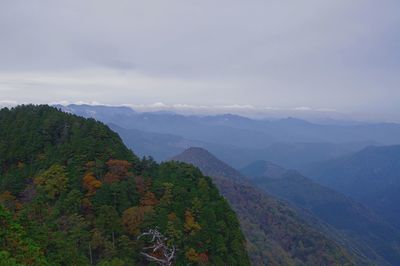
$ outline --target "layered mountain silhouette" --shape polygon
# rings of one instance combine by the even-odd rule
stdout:
[[[250,184],[265,192],[265,196],[271,195],[287,202],[291,205],[296,207],[299,216],[313,226],[331,237],[359,255],[364,256],[378,264],[395,264],[399,263],[400,254],[396,247],[399,243],[400,235],[398,231],[379,217],[372,211],[342,194],[321,185],[293,170],[287,170],[275,164],[262,161],[258,161],[244,168],[242,173],[235,170],[225,163],[221,161],[205,150],[200,148],[191,148],[172,159],[191,163],[200,168],[204,174],[214,177],[221,177],[241,183]],[[239,214],[239,220],[243,217]],[[222,194],[226,196],[222,190]]]
[[[316,217],[333,228],[339,233],[344,235],[344,239],[349,240],[349,242],[360,250],[365,254],[375,254],[373,256],[382,258],[390,263],[396,264],[399,262],[400,254],[397,248],[400,238],[400,232],[392,226],[370,209],[346,196],[327,187],[323,186],[304,176],[297,171],[291,170],[284,170],[283,168],[271,163],[263,161],[258,161],[244,168],[241,172],[249,176],[252,183],[270,194],[287,201],[300,208],[308,210]]]
[[[290,207],[284,203],[277,200],[260,190],[250,185],[240,173],[202,148],[191,148],[172,158],[171,160],[190,163],[198,167],[203,173],[212,177],[214,182],[235,211],[240,219],[243,231],[249,242],[249,252],[254,264],[258,265],[281,264],[285,265],[296,264],[314,265],[329,264],[361,264],[369,261],[360,254],[351,253],[325,234],[313,228]],[[327,261],[320,261],[324,256]],[[342,259],[337,261],[334,257]]]
[[[338,143],[361,142],[373,142],[390,145],[400,143],[400,124],[388,123],[365,123],[350,125],[324,125],[311,123],[303,120],[292,118],[276,120],[257,120],[229,114],[210,116],[185,116],[180,114],[159,112],[147,113],[138,113],[127,107],[118,107],[83,105],[71,105],[67,106],[56,106],[64,111],[71,112],[86,117],[91,117],[106,123],[113,123],[128,129],[132,128],[151,132],[172,134],[181,136],[185,138],[223,145],[233,145],[244,148],[265,148],[274,143]]]
[[[140,143],[133,138],[129,141],[125,140],[127,146],[137,151],[139,156],[150,155],[160,161],[166,160],[171,156],[170,149],[183,151],[190,146],[182,147],[182,143],[189,143],[209,150],[225,161],[239,169],[258,159],[273,161],[288,168],[296,168],[308,163],[335,158],[349,153],[358,151],[372,144],[392,144],[400,142],[400,125],[395,124],[323,125],[314,124],[303,120],[291,118],[278,120],[256,120],[230,114],[210,116],[186,116],[173,113],[160,112],[138,113],[127,107],[96,106],[90,105],[72,105],[64,106],[58,105],[62,110],[86,117],[94,118],[107,124],[113,124],[114,130],[121,134],[137,135],[150,134],[159,145],[157,149],[147,141]]]
[[[393,225],[400,227],[400,145],[393,146],[373,147],[369,147],[359,152],[333,160],[326,161],[321,163],[313,164],[303,168],[303,172],[312,177],[315,181],[339,191],[359,201],[375,210],[378,213],[393,223]]]

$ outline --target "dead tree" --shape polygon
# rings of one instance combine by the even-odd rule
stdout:
[[[151,240],[148,241],[151,246],[145,247],[143,249],[142,255],[149,261],[155,262],[159,265],[164,266],[171,266],[176,254],[176,250],[174,246],[170,247],[166,244],[167,238],[163,235],[156,229],[150,229],[150,230],[141,234],[138,238],[139,239],[143,237],[147,237]]]

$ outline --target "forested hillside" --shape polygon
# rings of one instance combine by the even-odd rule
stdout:
[[[380,265],[388,264],[397,266],[400,262],[400,254],[398,249],[400,236],[400,232],[383,219],[372,210],[344,195],[329,188],[315,182],[296,171],[283,169],[276,165],[264,161],[258,161],[244,168],[242,173],[247,175],[253,185],[280,199],[284,200],[299,208],[304,209],[311,213],[312,215],[333,228],[337,235],[341,235],[340,239],[346,242],[355,249],[358,250],[371,260]]]
[[[172,160],[190,163],[200,168],[203,173],[212,177],[214,182],[235,211],[239,217],[243,231],[248,241],[248,251],[254,265],[363,265],[368,264],[368,259],[350,252],[326,235],[308,224],[288,205],[273,198],[261,190],[255,188],[244,181],[245,177],[225,163],[221,161],[205,150],[200,148],[191,148],[172,158]]]
[[[0,261],[6,265],[146,265],[153,261],[179,265],[195,264],[206,265],[249,265],[242,234],[236,216],[208,177],[203,176],[199,170],[186,164],[170,162],[159,165],[150,159],[139,159],[123,145],[121,139],[104,125],[92,119],[84,119],[47,106],[19,106],[14,109],[0,109]]]

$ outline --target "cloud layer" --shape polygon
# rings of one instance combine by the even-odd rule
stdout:
[[[0,2],[0,101],[34,102],[75,101],[95,101],[113,104],[150,104],[158,101],[170,105],[181,103],[198,106],[235,105],[269,106],[289,109],[304,106],[315,109],[335,109],[348,113],[373,113],[392,118],[400,112],[398,101],[400,97],[400,30],[399,1],[387,0],[322,1],[318,0],[294,1],[262,0],[178,1],[131,1],[79,0],[61,1],[42,0],[30,1],[15,0]]]

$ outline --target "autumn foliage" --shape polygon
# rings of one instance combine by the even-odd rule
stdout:
[[[105,183],[113,183],[125,179],[131,175],[128,173],[129,169],[133,166],[128,161],[122,160],[110,160],[106,163],[108,167],[108,172],[105,177],[104,180]]]
[[[139,228],[141,224],[145,218],[147,214],[149,214],[153,212],[153,208],[150,206],[139,206],[137,207],[132,207],[124,211],[122,217],[122,223],[126,231],[131,235],[135,236],[139,234]]]
[[[191,248],[185,253],[186,258],[190,261],[194,263],[198,263],[200,265],[207,265],[209,261],[208,255],[205,253],[197,253],[195,249]]]
[[[96,179],[96,177],[92,174],[94,173],[88,173],[84,176],[83,181],[83,185],[87,192],[86,196],[93,196],[96,192],[96,190],[100,188],[102,184],[102,182]]]
[[[160,252],[146,249],[149,239],[137,239],[145,232],[155,228],[166,238],[165,243],[170,247],[176,247],[176,254],[171,261],[172,265],[200,264],[207,259],[209,265],[250,265],[243,244],[244,240],[235,216],[227,215],[232,211],[209,179],[192,166],[175,163],[158,164],[150,158],[140,159],[124,146],[119,136],[102,123],[61,112],[48,106],[21,106],[11,110],[0,108],[0,265],[45,265],[149,265],[143,253],[150,254]],[[185,254],[192,247],[194,261],[186,258]],[[203,177],[208,181],[201,186],[197,185]],[[227,253],[217,252],[220,245]]]

